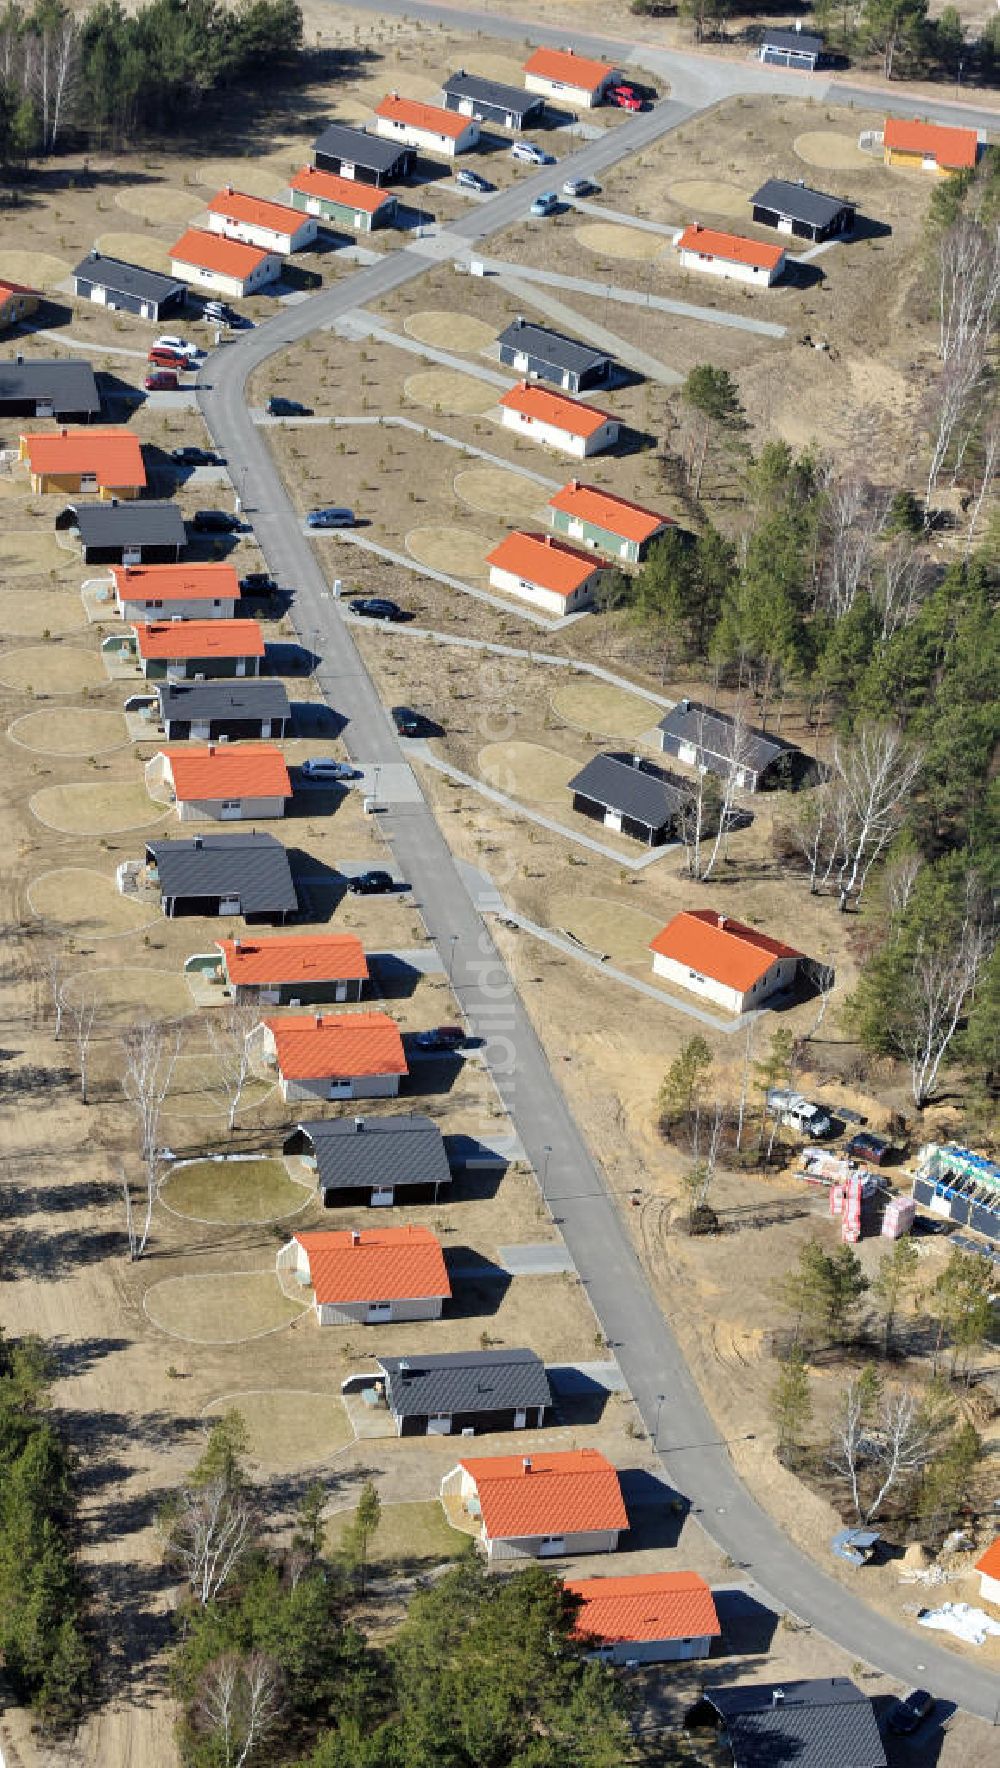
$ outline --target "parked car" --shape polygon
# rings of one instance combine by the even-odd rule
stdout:
[[[178,372],[188,372],[192,366],[190,359],[183,353],[167,347],[155,345],[148,350],[147,361],[154,366],[171,368]]]
[[[190,466],[213,465],[219,465],[224,464],[220,456],[210,450],[192,445],[186,445],[171,450],[171,457],[177,464]]]
[[[167,349],[187,358],[193,363],[203,354],[201,347],[174,334],[164,334],[155,340],[154,348]]]
[[[455,1025],[446,1025],[418,1033],[414,1040],[416,1047],[422,1050],[435,1051],[454,1051],[464,1046],[467,1040],[466,1034],[463,1028]]]
[[[176,391],[179,386],[178,375],[175,369],[157,368],[146,375],[144,379],[144,387],[146,391]]]
[[[550,192],[541,193],[531,204],[529,212],[532,217],[546,217],[553,213],[558,207],[558,198],[555,192]]]
[[[532,143],[527,141],[514,142],[511,148],[511,157],[517,160],[535,165],[545,165],[554,163],[554,157]]]
[[[301,417],[313,415],[312,408],[298,401],[280,396],[270,396],[265,407],[267,415],[287,417]]]
[[[396,887],[395,882],[389,872],[382,870],[368,870],[348,880],[348,890],[354,895],[371,895],[392,893]]]
[[[833,1125],[830,1118],[823,1110],[800,1095],[786,1089],[769,1088],[766,1097],[767,1111],[778,1119],[782,1124],[795,1129],[810,1139],[821,1139],[831,1134]]]
[[[417,737],[421,735],[425,727],[425,722],[421,715],[406,706],[396,706],[391,709],[391,715],[397,734],[407,737]]]
[[[211,322],[230,323],[234,317],[234,313],[227,303],[213,300],[209,300],[203,306],[203,317]]]
[[[240,531],[242,525],[238,516],[225,511],[214,509],[206,509],[195,512],[192,521],[192,527],[196,532],[209,533],[230,533]]]
[[[355,768],[351,764],[327,757],[316,757],[305,760],[301,766],[301,772],[306,778],[322,780],[347,781],[354,780],[362,777],[361,770]]]
[[[643,108],[643,101],[631,88],[623,87],[617,87],[611,89],[608,95],[609,102],[614,106],[633,113],[641,112]]]
[[[391,599],[378,597],[352,598],[349,604],[350,611],[356,615],[379,620],[396,622],[402,620],[406,617],[403,609]]]
[[[598,188],[592,179],[586,177],[567,179],[562,186],[563,194],[572,198],[581,198],[596,193]]]
[[[331,506],[312,510],[306,515],[306,526],[311,529],[324,529],[354,527],[355,523],[354,511],[346,507]]]
[[[265,571],[248,572],[240,581],[240,587],[241,591],[248,594],[261,595],[269,594],[277,588],[274,578],[269,572]]]
[[[898,1735],[908,1735],[916,1731],[930,1714],[936,1704],[933,1697],[927,1690],[916,1688],[898,1701],[890,1711],[887,1723],[890,1731]]]
[[[463,168],[457,172],[455,182],[459,188],[470,189],[482,194],[486,194],[494,191],[496,187],[488,180],[480,174],[468,168]]]
[[[893,1144],[886,1138],[871,1131],[863,1131],[854,1135],[846,1144],[845,1153],[852,1159],[861,1160],[874,1165],[881,1165],[889,1162],[893,1152]]]

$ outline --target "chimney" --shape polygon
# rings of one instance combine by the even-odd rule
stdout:
[[[641,757],[637,754],[632,755],[632,765],[634,769],[641,769]]]
[[[214,743],[209,743],[208,748],[208,755],[213,758],[216,754],[216,747]]]
[[[779,1706],[784,1702],[785,1696],[785,1691],[782,1687],[777,1687],[772,1690],[772,1705],[775,1707]]]
[[[17,353],[15,357],[15,361],[16,365],[20,366],[24,364],[24,357],[22,353]]]
[[[514,323],[517,329],[523,328],[525,321],[523,315],[517,314]]]
[[[321,1013],[317,1013],[315,1016],[315,1027],[317,1030],[321,1030],[323,1025],[323,1017]]]
[[[68,428],[63,427],[60,432],[61,436],[65,438],[69,433]]]
[[[354,1121],[354,1127],[355,1133],[363,1133],[365,1121],[362,1116],[355,1116]]]
[[[234,941],[234,950],[240,953],[243,949],[243,943],[241,939],[237,937]]]
[[[351,1246],[359,1246],[361,1237],[359,1231],[355,1229],[351,1229]]]
[[[691,709],[691,702],[689,698],[682,698],[680,704],[680,708],[683,713],[689,713]]]
[[[201,835],[195,835],[193,838],[193,846],[196,851],[202,850],[203,846],[203,839]]]
[[[225,187],[224,194],[231,197],[234,193],[234,188],[231,183],[227,183]]]
[[[574,492],[578,491],[581,487],[582,482],[575,478],[570,483],[570,487]]]
[[[717,917],[718,926],[720,930],[724,930],[727,925],[727,916],[721,912]]]
[[[522,1467],[524,1474],[529,1475],[532,1471],[532,1461],[530,1457],[523,1457]]]

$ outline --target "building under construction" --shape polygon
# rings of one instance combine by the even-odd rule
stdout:
[[[933,1214],[970,1229],[992,1240],[1000,1240],[1000,1165],[976,1153],[953,1144],[940,1145],[931,1143],[920,1148],[912,1186],[913,1199]]]

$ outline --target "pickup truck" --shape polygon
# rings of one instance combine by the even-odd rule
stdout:
[[[786,1089],[770,1088],[766,1096],[766,1106],[769,1114],[776,1117],[781,1124],[797,1130],[808,1139],[821,1139],[830,1135],[833,1127],[830,1118],[823,1110],[800,1095]]]

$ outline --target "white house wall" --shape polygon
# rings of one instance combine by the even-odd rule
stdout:
[[[755,286],[768,287],[783,273],[785,265],[784,255],[773,270],[762,267],[716,257],[703,255],[694,250],[682,249],[679,254],[680,265],[683,269],[706,274]]]
[[[488,1557],[493,1564],[544,1557],[573,1557],[579,1554],[604,1553],[616,1551],[618,1543],[618,1530],[569,1533],[564,1537],[565,1545],[561,1555],[543,1555],[542,1550],[546,1537],[536,1537],[513,1539],[490,1539],[487,1544]]]
[[[223,815],[223,800],[188,800],[178,805],[179,820],[186,822],[200,820],[224,821],[261,820],[279,818],[285,815],[286,800],[282,798],[244,798],[239,800],[239,812],[229,811]]]
[[[235,618],[236,598],[228,597],[208,601],[203,598],[189,600],[165,598],[155,605],[147,602],[118,600],[118,611],[122,618],[129,623],[142,624],[160,623],[175,618],[190,619]]]
[[[330,1099],[333,1076],[301,1079],[283,1078],[281,1082],[282,1095],[286,1102],[309,1101],[316,1099],[325,1100]],[[346,1098],[364,1098],[393,1097],[398,1094],[400,1077],[396,1075],[354,1077],[350,1083],[350,1090],[336,1096]]]
[[[618,440],[619,426],[617,422],[606,423],[588,437],[581,436],[524,415],[510,408],[503,408],[503,425],[538,443],[580,459],[597,453],[615,444]]]
[[[171,273],[191,285],[236,299],[240,299],[275,280],[281,274],[282,258],[270,251],[266,258],[256,266],[245,279],[176,260],[171,260]]]
[[[606,1663],[621,1665],[628,1663],[645,1664],[676,1661],[688,1661],[708,1657],[712,1640],[708,1637],[686,1639],[669,1639],[649,1641],[624,1641],[602,1649],[591,1655]]]
[[[381,1323],[390,1324],[400,1322],[431,1321],[440,1319],[444,1301],[439,1297],[396,1299],[391,1302],[388,1319]],[[370,1308],[378,1303],[378,1298],[374,1297],[369,1301],[335,1304],[326,1302],[315,1308],[320,1326],[366,1324]]]
[[[490,586],[501,592],[515,596],[547,613],[560,617],[568,612],[589,606],[592,601],[592,589],[589,583],[567,597],[536,584],[529,583],[513,573],[496,566],[490,566]]]
[[[315,241],[317,232],[316,219],[306,213],[296,226],[287,230],[274,229],[263,224],[240,220],[223,214],[210,213],[209,226],[212,231],[232,240],[253,246],[270,253],[287,254],[302,250]]]
[[[1000,1578],[981,1573],[980,1594],[981,1598],[995,1605],[1000,1606]]]
[[[752,988],[744,993],[717,980],[694,972],[691,966],[657,952],[653,954],[653,973],[682,988],[714,1003],[733,1013],[741,1013],[749,1008],[759,1006],[771,995],[794,982],[798,960],[794,958],[777,958],[765,974]]]
[[[572,106],[583,108],[592,108],[599,103],[609,82],[603,82],[595,91],[562,83],[534,73],[525,73],[525,90],[550,97]]]
[[[451,158],[474,147],[479,141],[480,131],[478,121],[470,120],[467,126],[458,137],[423,129],[413,124],[399,123],[390,118],[381,117],[376,119],[377,135],[413,148]]]

